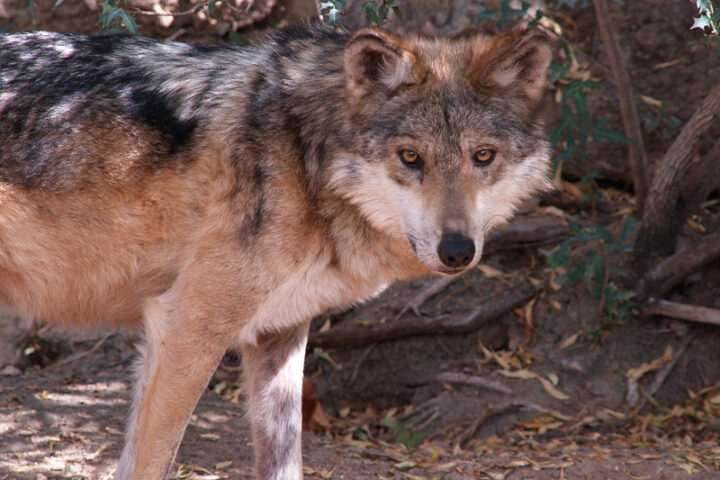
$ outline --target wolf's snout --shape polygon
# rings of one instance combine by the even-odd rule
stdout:
[[[464,235],[459,233],[450,233],[443,235],[438,247],[438,255],[443,264],[449,267],[456,268],[467,266],[473,260],[475,253],[475,246],[473,241]]]

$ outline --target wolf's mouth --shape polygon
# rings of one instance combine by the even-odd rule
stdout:
[[[472,267],[469,266],[465,266],[467,267],[451,268],[434,269],[435,273],[445,276],[455,276],[463,273],[467,271]]]

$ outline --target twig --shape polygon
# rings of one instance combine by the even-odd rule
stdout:
[[[720,326],[720,310],[668,301],[652,297],[649,297],[641,309],[644,315],[661,315],[691,321],[715,325]]]
[[[93,353],[109,339],[116,332],[111,332],[107,334],[94,344],[92,348],[90,349],[65,358],[55,363],[45,367],[45,370],[50,370],[58,368],[64,365],[75,361],[85,357]]]
[[[496,391],[502,393],[509,394],[513,391],[510,388],[499,382],[478,376],[469,375],[457,372],[444,372],[435,376],[434,381],[475,386]]]
[[[346,386],[346,387],[352,384],[356,378],[358,374],[360,367],[366,358],[373,349],[376,344],[372,344],[364,350],[357,362],[354,368],[350,378]]]
[[[416,317],[392,321],[382,324],[367,326],[355,326],[332,328],[328,331],[311,333],[308,344],[309,348],[346,345],[358,345],[420,335],[455,334],[469,333],[477,330],[486,322],[496,318],[507,311],[529,300],[539,292],[540,288],[533,285],[527,285],[519,289],[488,299],[464,316],[443,316],[432,318]]]
[[[418,431],[422,431],[440,415],[440,411],[439,407],[434,408],[436,409],[431,410],[429,414],[426,418],[421,421],[414,422],[412,426],[414,430]]]
[[[505,404],[497,406],[491,406],[486,409],[480,417],[473,421],[471,425],[458,436],[456,444],[463,447],[472,439],[479,428],[488,420],[492,417],[512,412],[527,407],[523,402],[510,402]]]
[[[625,134],[636,143],[629,145],[629,159],[637,201],[637,212],[642,215],[647,195],[649,179],[647,155],[644,147],[636,105],[634,100],[629,76],[623,60],[617,32],[610,14],[607,0],[593,0],[598,27],[602,38],[607,50],[607,55],[618,93],[621,114],[624,126]]]
[[[411,311],[416,315],[420,317],[419,307],[423,305],[428,299],[438,294],[461,276],[455,276],[453,277],[440,277],[434,280],[416,295],[407,303],[405,305],[395,317],[397,319],[403,316],[406,312]]]

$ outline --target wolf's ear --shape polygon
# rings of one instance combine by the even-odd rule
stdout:
[[[352,91],[362,95],[378,88],[388,91],[393,91],[403,86],[409,86],[420,82],[422,75],[416,56],[407,42],[403,38],[396,36],[378,28],[364,28],[357,31],[351,38],[347,45],[345,52],[345,68],[349,82],[349,87]]]
[[[523,97],[525,106],[533,109],[541,99],[545,87],[547,72],[552,56],[552,41],[548,35],[539,30],[525,30],[523,31],[506,33],[491,38],[479,36],[476,41],[468,73],[468,78],[472,86],[481,93],[488,95],[518,94]]]

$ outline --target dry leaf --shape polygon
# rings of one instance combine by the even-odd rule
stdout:
[[[550,381],[540,376],[536,376],[541,383],[543,387],[546,391],[548,393],[555,398],[561,400],[568,400],[570,397],[556,388]]]
[[[323,332],[328,331],[331,327],[332,322],[330,317],[328,317],[319,330],[319,332]]]
[[[553,206],[537,206],[533,208],[533,212],[538,214],[547,215],[563,218],[567,217],[567,213],[557,207]]]
[[[567,194],[570,197],[576,200],[581,200],[585,198],[587,194],[580,188],[574,184],[566,181],[562,181],[561,189],[563,193]]]
[[[323,412],[321,404],[317,399],[314,393],[314,388],[307,378],[303,378],[302,406],[302,428],[309,431],[316,430],[326,430],[330,428],[330,422],[328,418]]]
[[[565,340],[564,340],[560,346],[560,349],[564,349],[569,347],[575,344],[578,338],[579,338],[580,332],[577,332],[569,337]]]
[[[659,63],[653,66],[654,71],[655,70],[659,70],[667,68],[678,64],[684,61],[684,58],[681,57],[670,61],[664,62]]]
[[[477,267],[483,274],[486,278],[496,278],[505,276],[505,273],[488,265],[484,264],[479,264]]]
[[[515,370],[504,369],[499,371],[502,375],[512,378],[527,379],[539,378],[539,376],[535,373],[529,370],[525,369]]]
[[[636,381],[640,379],[649,372],[660,369],[663,365],[672,359],[673,355],[673,350],[671,346],[667,345],[665,350],[662,355],[662,356],[652,361],[631,369],[627,371],[626,376],[631,379]]]

